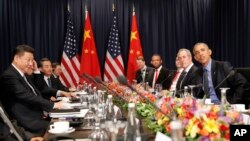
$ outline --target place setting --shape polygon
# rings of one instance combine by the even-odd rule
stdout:
[[[75,128],[71,127],[70,128],[70,124],[69,121],[58,121],[54,122],[54,123],[50,125],[50,129],[48,131],[49,133],[54,134],[67,134],[71,133],[75,131]]]

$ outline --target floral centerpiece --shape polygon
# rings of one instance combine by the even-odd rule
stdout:
[[[183,126],[184,135],[186,138],[186,140],[230,140],[230,136],[229,129],[230,124],[243,124],[241,116],[239,112],[227,110],[222,112],[219,105],[205,105],[202,103],[191,97],[179,98],[173,98],[168,91],[163,91],[162,94],[165,97],[160,100],[156,100],[158,99],[152,94],[144,90],[141,85],[136,85],[133,87],[152,103],[154,103],[160,107],[161,111],[162,112],[158,111],[143,98],[131,90],[127,87],[116,83],[109,83],[108,85],[110,89],[114,90],[117,94],[128,102],[132,102],[137,103],[137,112],[140,117],[145,119],[146,124],[148,128],[155,132],[161,132],[169,135],[171,131],[170,127],[170,123],[173,118],[174,117],[182,122]]]
[[[158,125],[164,126],[165,130],[164,132],[168,135],[171,131],[170,126],[171,118],[175,117],[181,121],[183,125],[184,129],[184,135],[186,136],[186,140],[230,140],[230,136],[229,129],[230,124],[243,124],[242,119],[239,112],[229,110],[227,111],[221,111],[220,105],[205,105],[195,99],[190,97],[182,98],[178,98],[166,97],[162,103],[161,108],[164,113],[157,112],[155,117]]]

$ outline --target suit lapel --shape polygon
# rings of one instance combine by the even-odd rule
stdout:
[[[214,87],[217,85],[217,78],[216,80],[217,76],[217,72],[216,74],[217,66],[217,65],[215,61],[213,59],[212,61],[211,70],[211,74]]]

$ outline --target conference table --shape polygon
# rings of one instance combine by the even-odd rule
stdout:
[[[85,121],[83,118],[83,123],[79,125],[76,126],[72,126],[75,128],[75,131],[71,133],[65,134],[52,134],[47,131],[46,132],[44,136],[45,141],[52,141],[62,139],[72,138],[73,139],[78,139],[80,141],[80,139],[86,139],[83,141],[87,141],[88,137],[92,131],[93,130],[89,127],[87,127],[86,129],[85,124],[86,126]],[[143,122],[141,122],[140,131],[141,131],[142,141],[154,141],[155,138],[155,134],[147,129],[147,128]],[[119,136],[117,140],[119,141],[123,141],[123,136]],[[52,119],[51,123],[58,120],[59,119]],[[108,132],[107,132],[108,134],[110,133]],[[49,131],[49,128],[48,129]]]
[[[62,139],[70,139],[70,138],[79,140],[80,141],[82,140],[87,141],[88,137],[92,131],[93,127],[86,127],[88,120],[83,116],[87,114],[88,109],[87,108],[81,109],[76,108],[74,109],[69,109],[55,110],[50,113],[51,120],[51,124],[52,124],[57,121],[61,120],[65,120],[69,121],[70,125],[71,128],[72,126],[75,130],[74,132],[70,133],[57,134],[53,134],[49,132],[50,126],[48,128],[44,136],[44,139],[47,141],[52,141]],[[151,132],[146,126],[142,120],[138,120],[140,121],[140,130],[142,138],[142,141],[153,141],[155,138],[155,133]],[[118,141],[123,141],[124,132],[122,129],[119,134]],[[120,122],[121,120],[124,124],[126,121],[126,115],[124,114],[123,118],[120,119]],[[73,104],[75,107],[79,106],[79,102]],[[108,132],[107,129],[102,129],[107,131],[105,132],[109,135],[110,135],[110,132]],[[84,111],[84,114],[81,112]]]

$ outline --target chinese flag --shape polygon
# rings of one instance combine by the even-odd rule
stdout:
[[[92,30],[90,19],[88,12],[86,10],[86,15],[84,31],[84,37],[82,47],[81,62],[80,69],[80,73],[81,75],[85,73],[93,77],[97,76],[101,78],[100,66],[99,63],[98,56],[95,45],[95,42]]]
[[[138,69],[136,63],[136,61],[137,57],[142,56],[143,56],[141,45],[139,34],[137,27],[136,16],[135,17],[135,12],[133,12],[132,23],[131,33],[130,38],[130,43],[129,56],[128,61],[127,74],[127,78],[131,83],[133,79],[135,79],[136,72]]]

